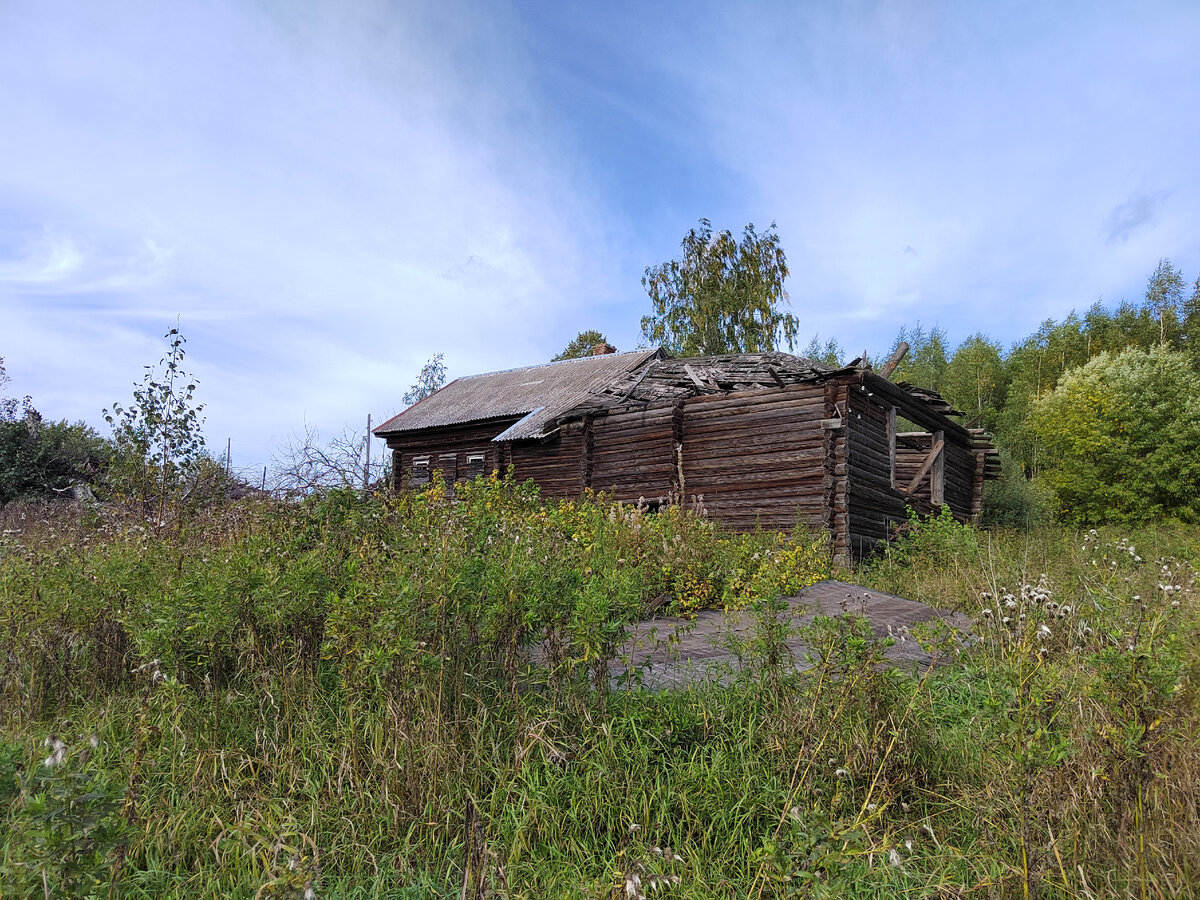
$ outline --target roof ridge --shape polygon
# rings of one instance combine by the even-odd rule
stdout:
[[[542,363],[462,376],[455,380],[467,380],[545,368],[566,363],[581,363],[589,360],[610,359],[621,356],[631,356],[637,354],[649,354],[655,352],[657,348],[642,349],[587,356],[561,360],[553,360]]]

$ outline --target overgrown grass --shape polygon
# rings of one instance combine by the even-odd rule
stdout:
[[[162,531],[86,514],[11,508],[1,513],[0,658],[0,894],[151,897],[458,897],[465,881],[480,896],[593,898],[658,893],[676,897],[893,896],[1183,896],[1200,874],[1195,570],[1200,532],[1165,528],[1143,534],[988,535],[940,521],[919,525],[896,551],[857,574],[861,581],[970,613],[979,623],[969,642],[919,634],[943,664],[912,672],[881,665],[882,644],[854,617],[820,618],[806,630],[812,665],[800,673],[783,666],[779,646],[789,635],[772,602],[827,572],[823,545],[805,534],[732,536],[679,509],[655,515],[598,501],[543,505],[531,488],[484,479],[447,502],[441,490],[384,500],[337,494],[297,506],[240,504]],[[607,667],[630,620],[665,594],[676,610],[757,601],[761,623],[753,654],[768,668],[672,691],[612,690]]]

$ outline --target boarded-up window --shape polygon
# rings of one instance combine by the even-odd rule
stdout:
[[[430,458],[427,454],[423,456],[414,456],[412,460],[409,472],[409,486],[414,487],[423,486],[429,484],[430,480]]]
[[[458,475],[457,466],[458,458],[457,454],[440,454],[437,461],[437,468],[441,471],[443,480],[448,484],[452,483],[456,480]]]
[[[485,473],[486,454],[481,452],[468,453],[466,459],[466,467],[465,476],[469,481]]]

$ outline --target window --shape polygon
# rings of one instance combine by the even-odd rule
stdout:
[[[448,454],[442,454],[438,456],[437,468],[441,471],[443,479],[447,484],[452,484],[457,478],[457,464],[458,456],[455,452]]]
[[[415,487],[427,485],[430,481],[430,457],[427,455],[413,457],[410,465],[408,482],[410,487]]]
[[[482,452],[467,453],[466,460],[466,467],[465,476],[469,481],[481,475],[485,474],[486,454]]]

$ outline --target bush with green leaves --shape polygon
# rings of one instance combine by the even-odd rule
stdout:
[[[1105,352],[1063,375],[1055,389],[1035,402],[1028,425],[1044,448],[1040,477],[1056,493],[1062,518],[1075,523],[1146,522],[1166,515],[1188,522],[1200,522],[1200,395],[1195,389],[1197,375],[1186,354],[1160,346],[1147,350],[1129,349],[1113,356]]]
[[[1026,478],[1015,459],[1005,451],[1000,450],[1001,478],[984,484],[981,524],[986,527],[1008,528],[1026,531],[1052,523],[1057,505],[1057,497],[1043,481]]]
[[[47,499],[66,495],[74,485],[93,483],[106,468],[112,454],[112,446],[85,423],[47,422],[34,410],[17,420],[0,420],[0,505],[23,499]]]

